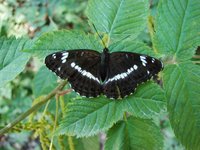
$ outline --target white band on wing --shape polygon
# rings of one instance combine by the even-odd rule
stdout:
[[[100,82],[98,78],[97,78],[89,72],[85,71],[87,70],[82,70],[80,66],[76,65],[75,62],[72,62],[71,65],[71,67],[78,71],[80,73],[84,76],[85,76],[98,82],[99,84]]]
[[[134,66],[130,68],[126,70],[128,71],[126,72],[124,72],[120,74],[116,75],[113,77],[107,80],[105,83],[106,84],[109,82],[111,82],[115,80],[116,81],[120,79],[124,79],[125,78],[135,70],[139,69],[138,68],[138,66],[136,65],[132,65]]]

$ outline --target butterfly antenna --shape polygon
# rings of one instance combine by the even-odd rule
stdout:
[[[92,22],[93,27],[95,30],[97,34],[101,40],[105,48],[107,48],[107,47],[104,41],[103,40],[103,39],[98,32],[94,24]]]

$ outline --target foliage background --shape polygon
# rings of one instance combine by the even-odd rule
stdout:
[[[61,29],[79,29],[86,32],[91,32],[86,15],[87,0],[65,0],[61,1],[53,0],[49,1],[43,0],[35,0],[31,1],[25,0],[0,0],[0,35],[10,37],[12,36],[23,37],[16,42],[22,44],[17,47],[23,46],[23,42],[28,38],[35,40],[41,35],[46,32]],[[49,72],[43,65],[42,61],[36,57],[31,57],[28,55],[21,58],[25,63],[28,62],[22,73],[21,73],[5,86],[0,88],[0,126],[3,127],[17,116],[31,107],[34,102],[39,101],[40,97],[34,100],[39,96],[52,90],[57,84],[57,77]],[[29,149],[27,148],[41,149],[41,143],[38,141],[47,140],[43,143],[50,143],[46,138],[42,139],[44,133],[38,131],[36,133],[24,131],[19,133],[12,133],[0,137],[0,149]],[[154,117],[154,122],[161,128],[164,139],[164,149],[170,149],[181,150],[185,148],[177,141],[169,122],[168,115],[166,112],[161,112],[158,118]],[[17,131],[22,128],[29,130],[29,129],[36,130],[38,125],[43,128],[42,124],[53,123],[56,108],[55,107],[55,101],[50,101],[48,108],[48,121],[41,119],[43,113],[44,107],[39,110],[34,118],[29,118],[32,123],[23,125],[22,123],[12,130]],[[89,143],[94,148],[99,149],[99,145],[105,141],[104,133],[90,138],[85,138],[79,139],[73,138],[76,149],[86,148]],[[139,39],[148,45],[152,47],[151,38],[146,28],[139,37]],[[154,18],[157,11],[158,0],[149,0],[150,4],[151,14]],[[70,139],[64,139],[67,137],[62,137],[54,141],[60,144],[62,143],[66,147]],[[114,126],[108,135],[115,131],[119,131],[118,126]],[[165,71],[171,72],[174,68],[172,67]],[[12,47],[12,41],[6,45],[11,45],[10,50]],[[116,37],[116,35],[110,32],[111,36]],[[48,83],[48,79],[55,82]],[[40,135],[40,139],[36,138],[36,135]],[[32,43],[27,43],[28,48]],[[167,76],[166,76],[165,80],[169,80]],[[159,43],[156,47],[160,47]],[[41,83],[41,78],[44,79]],[[115,133],[118,134],[122,133]]]

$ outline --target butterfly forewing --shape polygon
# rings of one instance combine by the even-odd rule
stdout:
[[[134,92],[138,84],[139,84],[148,80],[153,76],[157,74],[162,68],[162,63],[158,60],[149,56],[139,54],[135,53],[125,52],[115,52],[110,54],[110,57],[108,65],[109,69],[107,70],[109,71],[108,76],[105,81],[103,85],[103,91],[105,95],[109,98],[115,98],[113,99],[122,98]]]
[[[96,97],[102,93],[102,86],[100,83],[100,77],[99,73],[100,63],[100,55],[101,54],[96,51],[92,50],[72,50],[68,51],[64,51],[51,54],[46,57],[45,62],[46,66],[60,77],[63,79],[68,79],[69,83],[71,84],[72,88],[82,96],[91,97]]]

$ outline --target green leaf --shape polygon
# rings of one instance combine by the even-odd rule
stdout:
[[[123,104],[127,111],[135,116],[143,118],[151,118],[156,115],[162,110],[165,108],[166,104],[166,99],[165,99],[163,90],[156,84],[151,82],[139,86],[136,91],[136,93],[132,96],[127,97],[123,102],[125,104]]]
[[[148,11],[148,1],[146,0],[90,0],[88,4],[87,13],[87,15],[92,23],[95,25],[98,30],[108,34],[108,36],[112,39],[120,39],[128,36],[132,36],[132,38],[136,38],[139,34],[146,27]]]
[[[80,139],[82,144],[82,146],[78,149],[81,150],[99,150],[100,148],[99,140],[98,136],[92,136],[94,137],[82,138]]]
[[[140,42],[136,42],[125,40],[126,41],[122,41],[114,43],[111,45],[109,47],[110,52],[124,51],[128,52],[132,52],[137,53],[144,54],[154,57],[156,56],[151,48],[149,47],[145,44]]]
[[[164,86],[166,93],[166,94],[168,101],[168,109],[170,117],[170,121],[175,133],[176,137],[181,141],[183,145],[185,145],[187,149],[200,149],[200,91],[199,93],[200,85],[200,67],[191,63],[182,63],[184,64],[174,65],[170,65],[165,68],[164,77]]]
[[[65,114],[66,114],[61,122],[57,132],[60,134],[65,134],[73,136],[73,135],[77,135],[78,137],[89,136],[93,135],[99,132],[104,131],[111,127],[115,122],[122,118],[123,114],[123,110],[118,107],[120,103],[120,101],[113,101],[103,98],[93,99],[89,99],[83,98],[85,99],[77,99],[68,104],[67,107]]]
[[[24,70],[25,66],[28,61],[30,57],[30,55],[26,53],[21,52],[20,50],[21,50],[24,48],[27,41],[28,40],[24,38],[16,39],[13,37],[9,38],[1,37],[0,40],[0,46],[1,44],[0,51],[0,87],[2,87],[7,83],[15,78],[18,74]]]
[[[41,95],[47,94],[55,88],[57,84],[57,76],[51,72],[44,66],[40,68],[40,69],[34,78],[33,83],[33,92],[36,97],[37,97]]]
[[[155,27],[156,32],[154,42],[156,49],[161,53],[167,55],[171,55],[175,57],[176,59],[181,60],[186,60],[191,58],[194,54],[197,47],[200,43],[200,30],[199,26],[200,22],[200,11],[198,11],[200,7],[200,1],[198,0],[162,0],[159,4]]]
[[[161,133],[159,128],[150,120],[139,119],[137,118],[131,117],[126,121],[122,121],[118,123],[110,129],[107,136],[107,140],[105,146],[105,150],[123,150],[121,149],[128,150],[126,149],[133,150],[162,150],[163,146],[163,137]]]
[[[63,118],[57,131],[57,134],[62,134],[75,135],[79,137],[90,136],[99,133],[99,132],[108,130],[112,125],[122,118],[124,112],[127,111],[131,113],[136,116],[146,118],[151,118],[152,116],[157,114],[160,110],[164,108],[165,104],[165,99],[161,90],[158,85],[150,83],[145,84],[139,87],[134,94],[122,100],[118,100],[116,101],[112,100],[102,97],[91,99],[86,98],[73,100],[72,102],[68,104],[66,109],[64,118]]]
[[[60,30],[61,31],[56,31],[47,33],[42,36],[36,41],[34,46],[30,49],[25,50],[27,51],[43,58],[49,54],[58,51],[64,50],[81,49],[91,49],[96,50],[101,52],[103,48],[101,47],[100,43],[96,38],[96,37],[90,34],[88,34],[88,35],[82,32],[78,31],[74,31]]]

